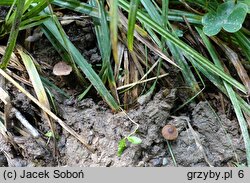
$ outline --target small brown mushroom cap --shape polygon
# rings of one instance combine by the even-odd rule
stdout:
[[[165,125],[162,129],[162,133],[163,137],[167,140],[175,140],[178,136],[178,131],[174,125],[167,124],[169,125]]]
[[[54,65],[53,70],[53,74],[58,76],[62,76],[69,75],[71,73],[72,69],[73,68],[65,63],[66,62],[61,61]]]

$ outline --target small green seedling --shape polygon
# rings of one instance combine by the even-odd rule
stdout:
[[[142,140],[139,138],[135,136],[129,136],[127,137],[126,137],[120,140],[118,144],[118,150],[117,155],[120,157],[125,149],[126,149],[127,145],[126,147],[126,141],[132,142],[131,143],[136,145],[141,144]]]
[[[53,137],[53,133],[50,131],[48,131],[48,132],[44,134],[44,135],[50,139]],[[58,141],[59,137],[60,139],[59,135],[56,134],[55,137]]]
[[[43,135],[45,135],[45,136],[49,138],[53,137],[53,133],[50,131],[49,131]]]
[[[124,138],[120,140],[118,144],[118,150],[117,155],[120,157],[123,152],[126,148],[126,138]]]
[[[238,2],[236,5],[234,0],[230,0],[226,2],[219,5],[216,12],[215,11],[211,11],[204,15],[202,19],[203,28],[203,32],[207,35],[209,36],[213,36],[217,34],[221,31],[222,28],[226,31],[231,33],[236,32],[241,29],[243,23],[245,19],[248,12],[248,4]]]

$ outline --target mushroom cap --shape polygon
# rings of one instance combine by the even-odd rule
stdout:
[[[58,76],[62,76],[69,75],[71,73],[72,69],[73,68],[65,63],[66,62],[61,61],[54,65],[53,70],[53,74]]]
[[[178,131],[174,125],[168,124],[169,125],[165,125],[162,129],[162,133],[163,137],[167,140],[175,140],[178,136]]]

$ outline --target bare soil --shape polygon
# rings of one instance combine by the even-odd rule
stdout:
[[[91,99],[84,99],[83,101],[68,105],[67,100],[60,104],[61,112],[63,120],[73,129],[89,142],[96,149],[96,153],[92,153],[83,146],[80,142],[63,130],[62,129],[58,143],[59,156],[57,160],[53,159],[51,148],[43,141],[29,137],[16,137],[15,140],[19,147],[22,147],[19,154],[13,154],[13,150],[8,142],[0,135],[1,148],[8,156],[7,161],[0,155],[0,164],[6,166],[34,166],[54,166],[58,164],[62,166],[106,167],[114,166],[119,167],[137,166],[142,167],[151,167],[174,166],[173,159],[169,151],[166,140],[162,137],[161,132],[162,127],[167,124],[172,124],[177,127],[179,134],[178,138],[170,143],[172,151],[178,166],[190,167],[197,166],[229,166],[236,162],[246,162],[243,141],[240,135],[239,127],[236,121],[231,121],[223,114],[216,115],[213,110],[207,102],[201,102],[197,104],[193,104],[192,113],[187,113],[180,116],[171,116],[170,112],[173,107],[176,95],[176,90],[174,89],[167,94],[163,90],[156,94],[152,100],[147,103],[130,110],[127,115],[140,125],[136,136],[142,138],[142,143],[138,145],[127,144],[127,148],[120,158],[117,155],[118,142],[125,136],[132,132],[135,126],[124,113],[113,114],[102,102],[96,103]],[[19,93],[16,102],[20,104],[20,100],[25,101],[23,96]],[[26,103],[22,103],[22,107],[25,108]],[[187,124],[191,124],[192,128]]]

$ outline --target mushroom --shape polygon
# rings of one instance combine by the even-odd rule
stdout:
[[[168,124],[169,125],[165,125],[162,129],[162,133],[163,137],[167,140],[175,140],[178,136],[178,131],[174,125]]]
[[[60,79],[59,83],[60,87],[64,86],[65,83],[70,84],[72,79],[72,75],[69,74],[72,72],[72,67],[66,64],[65,62],[61,61],[54,65],[53,70],[53,74],[60,77]],[[72,83],[74,83],[73,81]]]
[[[61,61],[54,65],[53,70],[53,74],[59,76],[64,76],[69,75],[72,71],[72,67],[66,64],[65,62]]]

